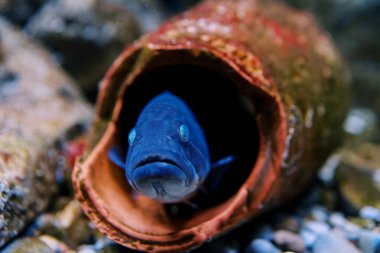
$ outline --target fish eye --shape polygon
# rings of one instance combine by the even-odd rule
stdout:
[[[181,124],[180,129],[179,127],[179,132],[180,140],[183,142],[188,142],[189,140],[189,131],[188,127],[184,124]]]
[[[130,146],[132,146],[136,136],[136,131],[134,127],[130,132],[128,136],[128,141]]]

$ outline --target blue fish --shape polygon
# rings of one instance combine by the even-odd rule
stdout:
[[[125,169],[126,177],[129,183],[136,192],[140,193],[164,203],[173,203],[185,201],[194,195],[209,174],[210,170],[210,159],[209,150],[204,133],[194,114],[186,103],[181,99],[170,92],[165,91],[152,99],[143,109],[139,116],[135,125],[128,134],[128,149],[125,161],[123,161],[116,149],[111,149],[109,153],[110,160],[120,167]]]

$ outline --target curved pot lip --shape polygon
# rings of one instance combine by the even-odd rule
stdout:
[[[270,192],[276,177],[280,173],[282,156],[285,149],[286,126],[285,113],[280,97],[271,80],[265,78],[263,68],[260,77],[251,76],[248,69],[241,63],[235,61],[229,56],[222,52],[203,44],[196,45],[197,42],[172,45],[158,42],[144,46],[144,39],[137,44],[127,49],[115,62],[107,74],[102,84],[98,100],[97,114],[101,119],[103,102],[107,96],[106,92],[117,82],[124,81],[112,114],[112,119],[108,124],[105,133],[84,162],[77,163],[73,176],[74,184],[76,188],[84,210],[89,215],[100,230],[118,243],[136,248],[138,244],[150,247],[153,241],[154,246],[160,246],[153,251],[185,250],[200,244],[218,233],[225,231],[229,228],[234,226],[251,217],[254,211],[259,212],[265,203],[261,203]],[[197,54],[203,52],[219,61],[229,68],[234,70],[234,74],[245,80],[247,84],[262,92],[274,105],[275,115],[272,119],[276,129],[275,134],[268,134],[266,115],[258,115],[257,120],[259,127],[260,140],[258,158],[249,176],[235,195],[228,200],[228,207],[205,222],[195,226],[167,234],[148,234],[137,231],[121,223],[103,208],[103,203],[99,196],[92,188],[86,174],[90,168],[90,164],[102,146],[109,142],[115,129],[115,123],[122,107],[122,98],[126,88],[139,73],[143,70],[138,68],[132,77],[124,66],[129,58],[145,49],[151,51],[154,56],[161,53],[181,51],[188,51]],[[251,55],[256,67],[262,67],[259,60],[255,56]],[[88,198],[83,198],[84,194]],[[260,72],[257,68],[256,73]]]

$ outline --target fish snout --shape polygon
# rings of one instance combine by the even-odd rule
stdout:
[[[162,161],[157,161],[153,162],[147,163],[137,167],[133,170],[128,179],[133,188],[138,192],[152,198],[165,203],[176,202],[185,198],[193,192],[189,192],[189,188],[186,183],[187,179],[186,175],[179,166],[172,162]]]

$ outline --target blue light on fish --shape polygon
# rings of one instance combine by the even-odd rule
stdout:
[[[205,136],[195,116],[188,105],[181,99],[170,92],[166,91],[153,98],[143,109],[128,136],[128,140],[129,146],[125,160],[112,148],[109,154],[109,158],[116,164],[124,169],[129,183],[135,191],[162,202],[167,203],[173,203],[183,201],[190,198],[202,184],[210,171],[210,162],[209,151]]]

